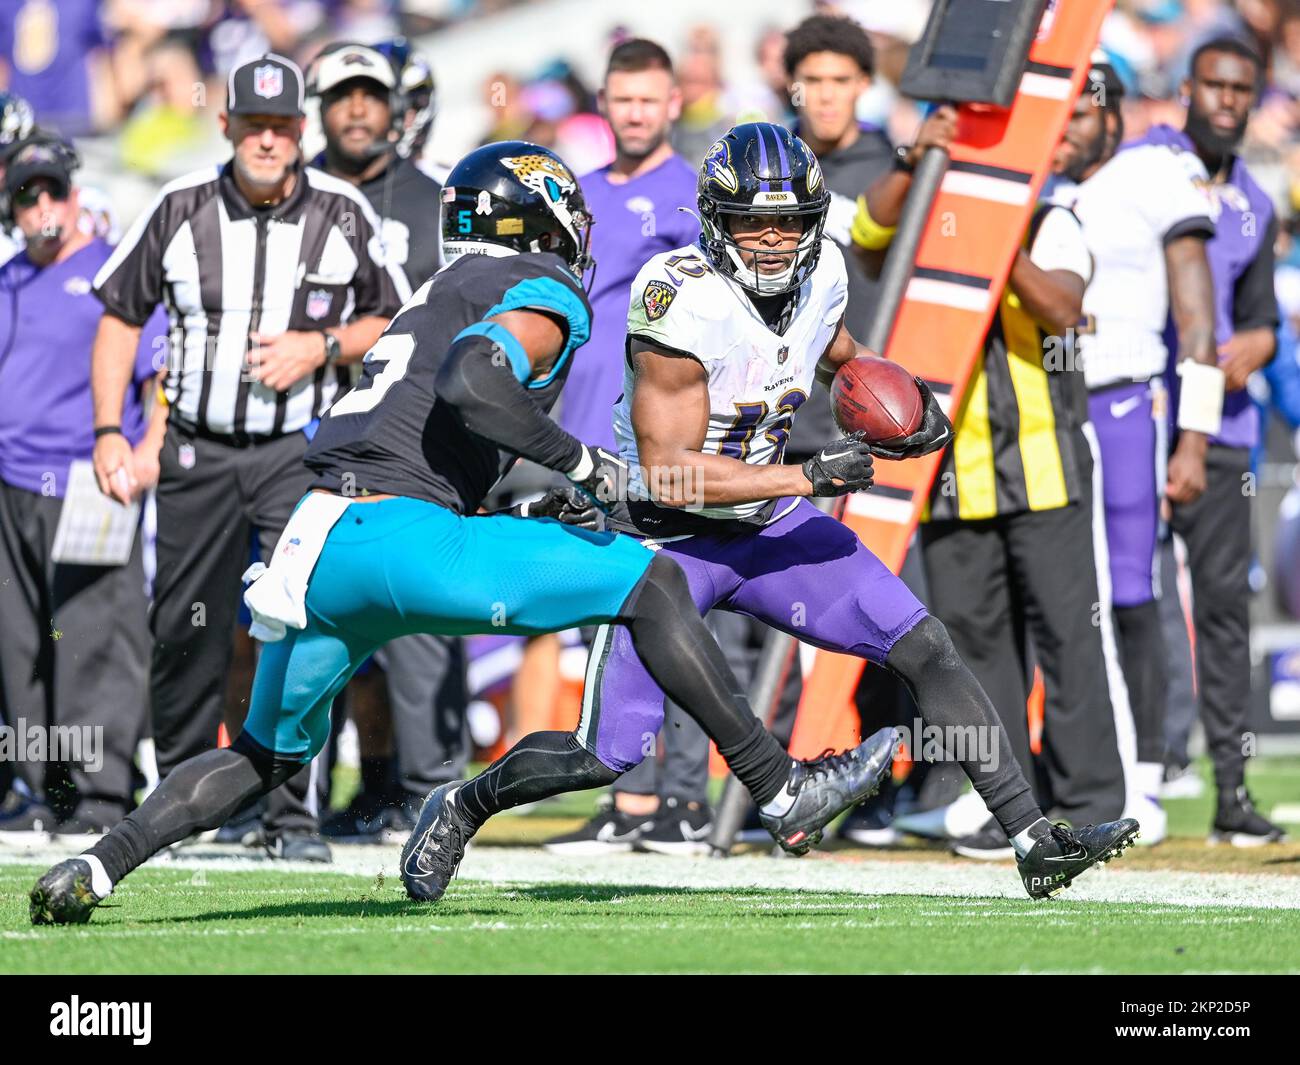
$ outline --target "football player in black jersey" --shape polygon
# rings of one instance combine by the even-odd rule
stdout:
[[[206,753],[179,766],[145,803],[81,856],[60,863],[43,876],[30,894],[33,923],[82,923],[119,880],[161,848],[224,821],[235,811],[289,777],[325,745],[332,700],[361,661],[383,643],[410,632],[530,634],[611,622],[627,625],[637,652],[661,689],[695,716],[759,805],[766,825],[785,849],[803,854],[838,813],[873,792],[892,761],[893,735],[886,729],[845,754],[794,762],[757,720],[696,608],[678,564],[627,537],[589,527],[618,501],[625,468],[617,457],[579,442],[548,417],[575,351],[589,336],[590,310],[582,284],[590,222],[578,184],[564,162],[543,147],[507,141],[478,149],[453,168],[444,191],[443,234],[449,265],[415,292],[366,357],[361,381],[329,410],[305,458],[318,477],[281,536],[269,568],[255,567],[246,599],[264,645],[243,730],[231,747]],[[437,900],[456,871],[467,840],[492,813],[557,793],[608,784],[626,767],[607,765],[567,731],[530,734],[472,782],[444,784],[429,794],[402,857],[401,877],[412,899]],[[477,515],[482,499],[518,455],[567,475],[573,487],[552,491],[530,515]]]

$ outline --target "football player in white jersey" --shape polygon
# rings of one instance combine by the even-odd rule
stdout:
[[[625,529],[681,566],[701,615],[714,608],[748,614],[818,647],[866,658],[895,672],[909,685],[928,724],[982,730],[997,743],[992,757],[953,751],[1015,848],[1025,889],[1036,898],[1057,892],[1082,870],[1123,850],[1137,834],[1138,822],[1126,819],[1071,832],[1049,823],[1038,808],[987,697],[955,651],[945,629],[848,528],[807,501],[810,496],[835,496],[872,487],[872,454],[901,460],[944,447],[952,427],[921,381],[926,413],[917,432],[888,448],[849,437],[831,442],[800,467],[780,464],[791,423],[818,375],[828,379],[838,366],[866,352],[843,327],[847,280],[840,250],[822,235],[829,200],[817,161],[805,144],[780,125],[754,122],[732,128],[704,157],[697,191],[703,231],[699,243],[653,257],[633,283],[628,321],[628,366],[614,421],[621,455],[631,469]],[[651,752],[664,715],[664,696],[617,628],[601,627],[593,644],[577,740],[606,766],[624,772]]]
[[[1075,211],[1096,266],[1085,296],[1078,348],[1089,393],[1089,418],[1096,432],[1109,556],[1109,574],[1122,668],[1130,699],[1136,736],[1120,736],[1130,812],[1139,817],[1155,839],[1162,837],[1164,815],[1155,798],[1163,773],[1166,660],[1156,597],[1160,583],[1155,562],[1162,504],[1190,504],[1205,490],[1208,435],[1218,431],[1225,379],[1217,364],[1212,277],[1205,245],[1214,232],[1209,201],[1196,180],[1205,181],[1205,169],[1195,154],[1148,143],[1115,153],[1122,136],[1119,108],[1124,89],[1113,69],[1098,56],[1066,133],[1069,155],[1060,160],[1065,179],[1054,189],[1051,199]],[[1178,359],[1182,384],[1175,425],[1182,431],[1171,454],[1167,444],[1168,410],[1163,377],[1171,353]],[[1163,334],[1171,311],[1178,338],[1178,352],[1168,352]]]

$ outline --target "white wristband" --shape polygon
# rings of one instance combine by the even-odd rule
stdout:
[[[574,482],[581,482],[591,475],[595,468],[595,464],[590,451],[587,447],[583,445],[581,457],[577,465],[565,475]]]
[[[1220,432],[1225,388],[1225,376],[1221,368],[1185,359],[1178,364],[1177,371],[1181,380],[1178,416],[1178,426],[1181,430],[1199,432],[1212,436]]]

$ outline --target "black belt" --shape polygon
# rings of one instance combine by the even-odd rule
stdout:
[[[178,434],[194,439],[200,439],[235,448],[242,449],[261,446],[282,440],[291,433],[250,433],[242,431],[235,431],[228,433],[219,433],[206,428],[187,424],[173,418],[168,425],[177,430]]]

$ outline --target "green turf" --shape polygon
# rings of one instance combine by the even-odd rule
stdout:
[[[331,874],[148,869],[137,872],[86,927],[32,929],[27,923],[25,893],[38,869],[0,867],[0,969],[9,973],[215,972],[219,973],[508,972],[1094,972],[1275,971],[1295,967],[1300,956],[1300,912],[1246,908],[1188,908],[1150,905],[988,900],[753,890],[703,891],[573,885],[513,889],[461,881],[435,909],[406,902],[397,883]]]

